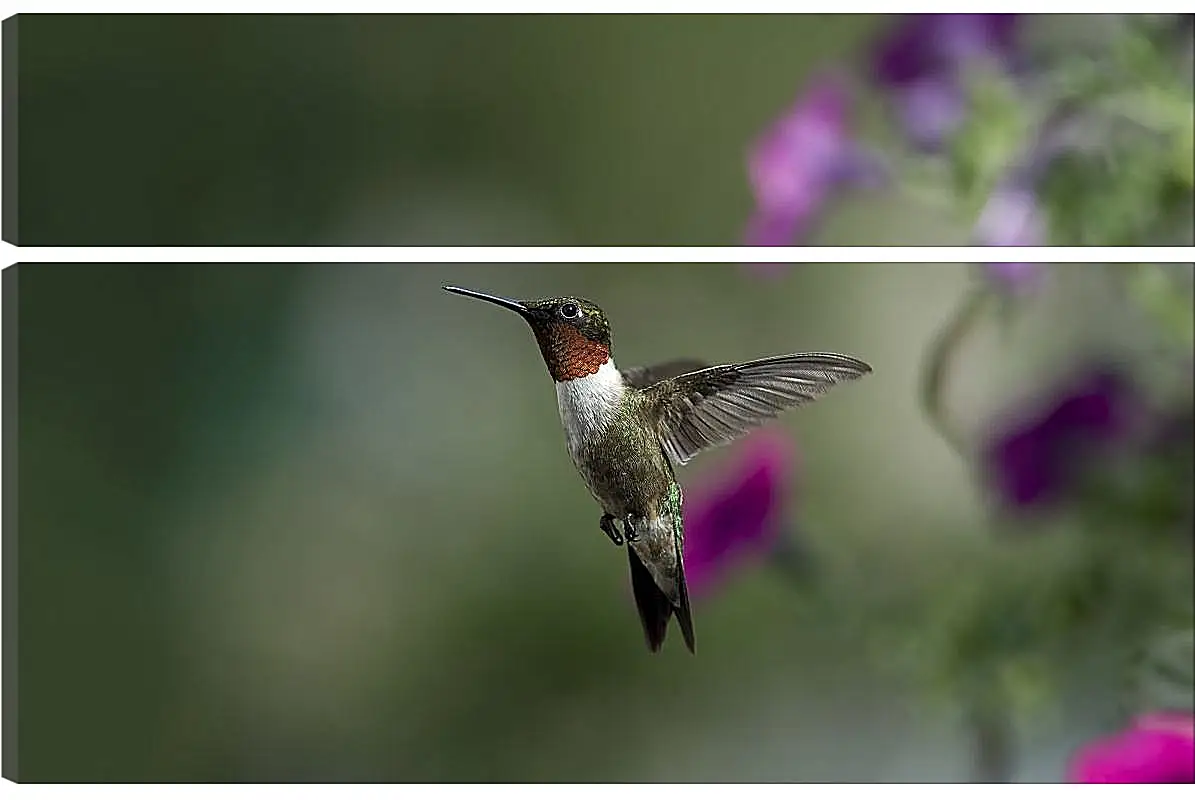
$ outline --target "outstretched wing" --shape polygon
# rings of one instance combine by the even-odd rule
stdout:
[[[620,370],[625,382],[634,388],[643,389],[655,383],[687,373],[707,368],[707,363],[693,359],[678,359],[649,366],[632,367]]]
[[[829,353],[801,353],[772,357],[739,364],[717,366],[686,373],[651,385],[644,390],[644,397],[658,422],[658,432],[665,451],[675,463],[682,464],[704,450],[729,443],[788,409],[812,401],[840,382],[857,378],[872,371],[869,365],[852,357]]]

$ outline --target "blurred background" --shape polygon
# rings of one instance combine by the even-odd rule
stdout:
[[[765,280],[732,265],[44,265],[19,266],[19,777],[32,781],[957,781],[972,775],[973,747],[958,707],[931,702],[894,667],[905,634],[896,628],[878,649],[874,635],[878,615],[935,604],[944,577],[965,585],[990,562],[1031,570],[1032,544],[997,541],[970,469],[929,426],[917,402],[923,353],[974,277],[957,265],[802,265]],[[568,462],[550,380],[526,325],[499,309],[441,292],[444,282],[525,298],[576,293],[602,304],[612,322],[616,356],[624,367],[684,355],[727,362],[806,348],[854,353],[875,365],[875,374],[775,423],[798,447],[801,466],[787,490],[792,530],[813,557],[809,576],[798,580],[763,562],[746,564],[694,606],[700,655],[689,656],[674,630],[660,656],[647,654],[629,593],[626,562],[597,529],[597,508]],[[1026,299],[1017,323],[1002,333],[993,320],[967,346],[951,379],[952,413],[973,427],[1082,354],[1134,340],[1099,268],[1059,266],[1048,290]],[[1068,750],[1109,720],[1100,693],[1052,697],[1034,723],[1018,730],[1017,779],[1058,781]],[[685,486],[720,473],[734,447],[704,455],[680,473]]]
[[[793,101],[812,72],[856,58],[887,18],[875,15],[497,16],[23,15],[4,24],[17,26],[20,196],[19,242],[24,245],[731,245],[739,243],[751,206],[745,163],[747,144]],[[817,237],[821,244],[965,243],[969,225],[949,226],[939,210],[891,195],[850,202]]]

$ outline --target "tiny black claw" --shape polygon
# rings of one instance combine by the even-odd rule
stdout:
[[[605,513],[601,518],[599,523],[601,528],[616,546],[621,546],[623,543],[623,538],[614,525],[614,516]]]
[[[639,537],[634,528],[633,521],[629,517],[623,522],[626,541],[630,543],[636,542]]]

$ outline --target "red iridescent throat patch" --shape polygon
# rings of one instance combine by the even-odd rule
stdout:
[[[546,362],[553,379],[558,382],[566,381],[595,374],[610,357],[610,349],[604,345],[589,339],[571,325],[557,323],[551,326],[548,337],[548,341],[541,343]]]

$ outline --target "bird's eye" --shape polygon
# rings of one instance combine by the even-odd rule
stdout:
[[[569,302],[564,304],[560,308],[560,312],[561,316],[567,319],[573,319],[579,316],[580,310],[577,304]]]

